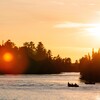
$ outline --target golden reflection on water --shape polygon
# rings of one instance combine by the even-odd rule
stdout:
[[[98,94],[96,97],[96,100],[100,100],[100,96]]]

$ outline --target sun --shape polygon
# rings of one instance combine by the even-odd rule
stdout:
[[[7,52],[7,54],[6,52],[3,56],[3,60],[7,62],[11,62],[13,59],[13,55],[12,54]]]
[[[96,25],[95,27],[85,29],[88,31],[89,35],[98,40],[100,40],[100,25]]]

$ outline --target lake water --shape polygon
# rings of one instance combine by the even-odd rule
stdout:
[[[44,75],[20,75],[16,76],[6,75],[5,76],[1,75],[0,78],[0,100],[100,100],[100,83],[96,83],[95,85],[87,85],[82,82],[80,82],[79,77],[79,73],[64,73],[60,74]],[[67,86],[67,82],[70,82],[79,84],[80,87],[69,87]]]

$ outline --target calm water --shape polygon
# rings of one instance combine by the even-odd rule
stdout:
[[[42,75],[26,75],[10,76],[8,75],[4,76],[0,76],[0,100],[100,100],[100,84],[98,83],[97,83],[94,85],[87,85],[79,81],[79,73],[62,73],[64,74]],[[71,82],[75,83],[75,82],[81,86],[79,87],[67,87],[67,82]]]

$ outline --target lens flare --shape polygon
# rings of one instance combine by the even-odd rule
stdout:
[[[5,53],[3,56],[4,61],[7,62],[11,62],[13,59],[13,55],[10,53]]]
[[[26,56],[19,55],[21,56],[14,54],[16,53],[10,52],[3,52],[2,54],[2,58],[1,62],[0,71],[5,74],[21,74],[25,72],[27,70],[28,66],[28,60]]]

